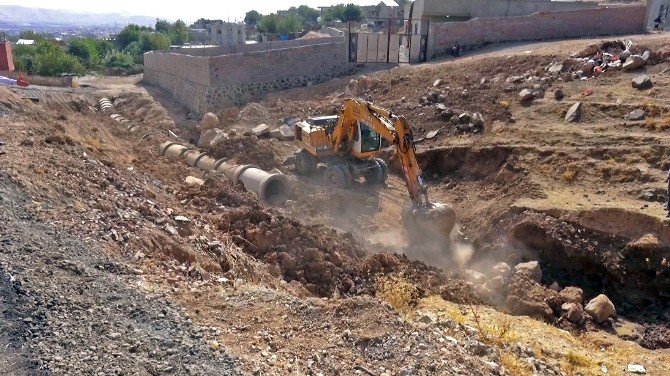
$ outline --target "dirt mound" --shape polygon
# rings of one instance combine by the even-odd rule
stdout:
[[[254,136],[233,136],[230,138],[223,139],[208,150],[209,154],[216,159],[234,160],[237,164],[253,164],[263,169],[268,170],[278,167],[281,163],[273,152],[272,145],[270,140],[261,140]]]

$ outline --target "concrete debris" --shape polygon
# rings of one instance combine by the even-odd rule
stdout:
[[[623,63],[622,67],[624,71],[628,71],[636,69],[641,67],[645,65],[646,61],[639,55],[632,55]]]
[[[607,320],[607,319],[616,315],[616,311],[615,307],[609,298],[605,294],[601,294],[594,298],[586,305],[585,310],[593,319],[596,323],[602,323]]]
[[[467,269],[463,271],[463,278],[468,282],[470,282],[477,285],[480,284],[484,283],[486,280],[486,276],[483,274],[474,270],[468,269]]]
[[[270,126],[266,124],[261,124],[251,129],[252,130],[252,134],[256,135],[258,137],[269,135],[270,131]]]
[[[523,89],[519,94],[519,101],[522,102],[528,102],[534,99],[534,95],[532,90],[528,89]]]
[[[649,89],[654,86],[649,76],[645,75],[639,75],[633,78],[631,83],[633,88],[635,88],[639,90],[644,90]]]
[[[548,67],[548,72],[553,74],[557,74],[561,72],[563,69],[563,64],[561,63],[554,63]]]
[[[651,52],[649,50],[645,50],[641,56],[644,61],[647,62],[651,56]]]
[[[522,76],[511,76],[506,79],[506,83],[521,83],[525,81],[525,78]]]
[[[461,124],[469,124],[472,118],[470,114],[466,112],[464,112],[458,116]]]
[[[206,147],[204,148],[210,147],[214,145],[221,139],[227,136],[223,130],[218,129],[214,128],[215,129],[210,129],[202,132],[197,144],[200,147]]]
[[[511,268],[507,263],[503,262],[499,262],[493,266],[490,275],[493,278],[500,276],[506,279],[510,278],[513,274]]]
[[[582,102],[577,102],[571,106],[568,110],[565,117],[565,121],[568,122],[578,122],[581,116],[582,108]]]
[[[635,364],[628,364],[626,370],[627,373],[640,374],[647,374],[647,372],[644,366]]]
[[[626,120],[631,121],[640,121],[645,119],[646,115],[645,111],[642,109],[637,109],[630,112],[630,113],[626,115]]]
[[[204,180],[202,179],[191,176],[187,176],[184,181],[186,184],[191,185],[196,185],[200,186],[204,185]]]
[[[439,129],[427,133],[425,137],[427,139],[431,139],[435,137],[439,132]]]
[[[444,81],[442,79],[438,79],[434,81],[433,86],[434,87],[438,87],[442,85]]]
[[[219,126],[219,120],[217,116],[215,114],[211,113],[206,113],[201,120],[197,127],[200,130],[207,130],[215,128]]]

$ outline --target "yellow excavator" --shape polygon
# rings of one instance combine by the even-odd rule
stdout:
[[[394,114],[369,102],[356,99],[345,99],[339,115],[333,116],[314,117],[296,124],[294,128],[295,142],[300,148],[291,159],[298,174],[308,176],[323,170],[325,181],[332,186],[345,189],[350,188],[354,180],[363,178],[366,184],[376,185],[385,183],[388,177],[388,168],[386,163],[377,156],[386,144],[394,145],[404,179],[412,204],[402,212],[402,217],[410,244],[447,240],[457,218],[452,208],[447,205],[429,202],[427,187],[422,179],[415,152],[415,145],[412,130],[405,118]]]

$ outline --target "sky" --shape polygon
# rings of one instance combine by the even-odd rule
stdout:
[[[218,19],[234,21],[236,19],[241,21],[248,10],[254,9],[264,14],[270,13],[293,6],[306,5],[313,7],[324,6],[347,2],[343,0],[217,0],[156,1],[126,0],[96,1],[86,0],[0,0],[0,5],[17,5],[25,7],[59,9],[95,13],[121,13],[142,16],[147,16],[175,20],[180,18],[186,21],[192,22],[200,18]]]

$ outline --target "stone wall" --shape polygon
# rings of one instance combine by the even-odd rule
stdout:
[[[178,54],[194,56],[209,56],[209,57],[233,54],[266,51],[289,48],[306,46],[318,44],[339,43],[344,43],[343,35],[333,37],[310,39],[297,39],[285,41],[279,41],[263,42],[248,44],[242,44],[227,46],[199,47],[177,48],[172,49],[171,52]]]
[[[445,21],[449,18],[463,19],[493,17],[501,17],[524,16],[539,12],[556,12],[592,8],[598,8],[599,4],[595,1],[561,1],[539,0],[416,0],[414,4],[414,9],[413,18],[428,20],[435,22]]]
[[[431,23],[428,40],[428,57],[434,57],[447,53],[453,45],[474,46],[491,43],[548,39],[585,37],[611,35],[621,35],[643,33],[646,29],[645,18],[646,10],[645,6],[620,6],[622,7],[601,8],[559,12],[538,13],[527,16],[475,19],[463,22]]]
[[[144,82],[169,90],[177,101],[185,105],[191,110],[201,114],[210,111],[218,112],[222,108],[241,105],[260,98],[269,92],[319,83],[349,73],[347,50],[343,37],[337,43],[313,44],[305,46],[218,56],[193,56],[163,52],[147,52],[144,56]]]

